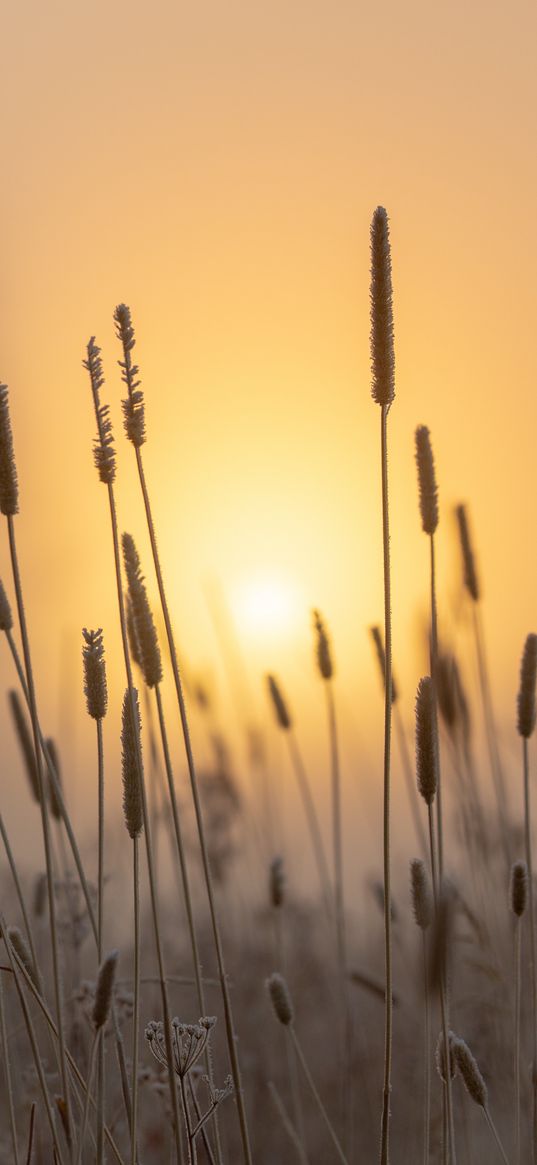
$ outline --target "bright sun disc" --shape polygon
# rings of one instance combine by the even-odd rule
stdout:
[[[241,624],[250,632],[266,634],[275,634],[285,632],[291,627],[296,611],[296,598],[292,585],[281,579],[270,577],[250,579],[240,587],[237,597],[236,610]]]

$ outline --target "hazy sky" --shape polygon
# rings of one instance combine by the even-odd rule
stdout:
[[[470,502],[486,596],[485,616],[501,719],[509,729],[523,638],[537,623],[537,555],[534,525],[536,402],[535,384],[536,14],[534,3],[349,3],[307,2],[67,3],[34,1],[5,7],[2,16],[0,375],[10,386],[21,495],[19,534],[42,703],[56,733],[81,706],[79,650],[81,625],[104,626],[111,660],[118,649],[106,499],[92,464],[93,414],[82,358],[90,334],[101,344],[118,444],[121,521],[148,551],[131,458],[120,429],[121,392],[111,312],[122,299],[132,307],[147,405],[147,464],[178,633],[193,666],[223,682],[203,588],[209,578],[219,578],[234,613],[255,692],[267,667],[282,673],[302,706],[306,729],[319,715],[319,691],[310,669],[310,607],[320,605],[334,633],[350,758],[379,755],[369,724],[380,725],[378,685],[365,628],[382,617],[377,410],[369,390],[369,224],[374,206],[384,203],[391,217],[398,394],[390,417],[395,650],[410,708],[423,663],[414,650],[427,599],[427,548],[417,514],[412,432],[418,422],[431,427],[439,477],[442,528],[439,543],[444,627],[454,625],[456,564],[449,510],[460,498]],[[117,663],[109,733],[115,738],[123,679]],[[2,577],[9,580],[5,536],[0,546]],[[84,749],[86,725],[75,732],[79,758]],[[275,609],[271,620],[260,614],[266,595]],[[4,653],[5,684],[13,682]]]

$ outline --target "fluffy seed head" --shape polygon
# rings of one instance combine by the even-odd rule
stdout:
[[[466,506],[461,504],[456,507],[455,513],[458,525],[459,537],[463,563],[463,572],[464,584],[474,602],[480,599],[480,591],[476,568],[474,553],[470,535]]]
[[[33,799],[39,804],[40,800],[39,783],[33,738],[17,691],[13,690],[8,693],[9,705],[16,733],[23,758],[25,770],[27,775]]]
[[[133,538],[130,534],[124,533],[122,539],[124,562],[128,585],[130,604],[141,669],[147,686],[153,688],[162,681],[162,664],[156,629],[147,595],[144,578],[141,571],[140,561]]]
[[[270,699],[271,699],[277,722],[283,730],[290,730],[292,723],[291,718],[285,701],[278,683],[274,676],[268,674],[267,681]]]
[[[46,742],[47,751],[59,784],[61,785],[61,775],[58,750],[54,740],[50,737]],[[49,798],[50,810],[52,815],[56,821],[60,821],[62,816],[61,808],[49,773]]]
[[[433,915],[433,907],[431,889],[425,863],[420,859],[413,859],[410,864],[412,904],[415,920],[419,928],[424,931],[430,926]]]
[[[281,974],[274,972],[266,981],[266,985],[269,992],[274,1011],[276,1016],[281,1023],[286,1026],[292,1024],[294,1017],[293,1007],[287,983]]]
[[[528,892],[528,871],[525,861],[516,861],[512,866],[511,871],[509,896],[511,911],[518,917],[522,916],[526,908]]]
[[[22,964],[34,986],[39,993],[42,993],[42,985],[39,973],[34,963],[26,940],[22,933],[18,927],[8,927],[8,936],[12,946],[18,958]]]
[[[125,304],[121,304],[116,307],[114,314],[114,321],[116,325],[116,334],[123,347],[123,360],[118,361],[123,381],[128,388],[128,396],[122,403],[125,430],[127,437],[135,447],[141,447],[146,440],[145,425],[145,410],[143,393],[140,388],[139,367],[132,363],[131,354],[136,342],[131,316],[130,308]]]
[[[419,791],[427,805],[431,805],[435,797],[437,786],[438,757],[437,746],[435,708],[433,687],[431,678],[427,676],[421,679],[418,686],[416,701],[416,750],[417,782]]]
[[[14,516],[18,511],[18,484],[14,452],[13,440],[9,407],[9,398],[8,387],[4,384],[0,384],[0,512],[6,516]]]
[[[529,634],[526,639],[521,662],[520,675],[520,683],[518,697],[518,733],[524,738],[528,739],[531,735],[535,726],[536,718],[536,691],[537,669],[537,635]]]
[[[136,712],[135,724],[133,724],[131,700],[128,688],[124,696],[122,711],[122,729],[121,734],[122,760],[123,808],[126,826],[132,840],[140,834],[143,822],[142,799],[140,784],[140,775],[138,769],[138,752],[141,757],[140,718],[137,689],[133,689]]]
[[[84,627],[82,632],[84,641],[83,650],[84,682],[84,689],[88,714],[95,720],[100,720],[106,715],[108,698],[107,693],[106,671],[104,657],[104,650],[102,629],[88,630]]]
[[[382,680],[382,683],[385,688],[386,665],[385,650],[381,631],[378,626],[371,626],[370,631],[374,645]],[[392,673],[392,704],[394,704],[398,698],[399,693]]]
[[[391,260],[388,217],[385,208],[378,206],[374,213],[371,226],[371,267],[370,300],[371,327],[370,334],[372,377],[372,395],[375,402],[382,406],[390,406],[395,396],[395,368]]]
[[[441,1080],[446,1083],[444,1044],[443,1034],[441,1030],[438,1039],[435,1052],[435,1062],[438,1074]],[[454,1079],[457,1073],[457,1063],[454,1052],[454,1042],[456,1038],[455,1034],[451,1030],[448,1033],[450,1079]]]
[[[94,460],[100,479],[104,484],[111,485],[115,479],[116,471],[115,453],[112,429],[109,413],[109,406],[100,404],[100,389],[104,383],[104,379],[100,349],[95,342],[95,337],[91,337],[87,347],[87,359],[83,361],[83,366],[89,373],[96,417],[98,434],[94,444]]]
[[[438,525],[438,501],[435,469],[429,429],[422,425],[417,427],[415,432],[416,458],[418,473],[420,511],[423,531],[430,535],[434,534]]]
[[[13,627],[13,619],[10,604],[3,585],[0,579],[0,631],[9,632]]]
[[[271,902],[274,907],[278,908],[282,906],[284,901],[285,877],[282,858],[279,856],[273,859],[270,865],[270,877],[269,881],[270,897]]]
[[[98,1030],[104,1026],[107,1020],[112,1000],[113,988],[119,954],[118,950],[113,950],[103,961],[99,969],[92,1018],[95,1029]]]
[[[313,617],[314,627],[316,634],[316,658],[319,671],[323,679],[329,680],[333,677],[334,671],[330,643],[326,630],[324,622],[318,610],[313,610]]]
[[[457,1065],[466,1088],[469,1094],[476,1103],[486,1109],[488,1102],[488,1091],[478,1065],[466,1042],[461,1038],[455,1037],[453,1043],[453,1049]]]

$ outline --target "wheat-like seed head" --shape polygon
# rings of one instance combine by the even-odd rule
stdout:
[[[88,714],[95,720],[102,720],[106,714],[108,701],[103,638],[102,629],[90,630],[83,628],[82,633],[84,641],[83,650],[84,682],[84,689]]]
[[[528,739],[534,730],[536,719],[536,691],[537,669],[537,635],[532,633],[527,636],[523,651],[520,672],[520,681],[517,704],[518,714],[517,726],[518,732],[523,738]]]
[[[429,430],[426,426],[422,425],[416,428],[415,435],[416,453],[415,453],[418,472],[419,494],[419,500],[423,532],[433,535],[437,529],[439,517],[438,512],[438,495],[434,462]]]
[[[383,687],[385,688],[386,676],[386,661],[384,644],[381,629],[377,626],[370,626],[370,632],[374,646],[381,675]],[[392,669],[392,705],[397,701],[399,694],[393,675]]]
[[[140,723],[140,718],[137,689],[133,689],[136,714],[136,720],[133,725],[131,700],[128,688],[124,696],[122,711],[122,729],[121,733],[122,757],[123,808],[126,827],[132,840],[140,834],[143,824],[142,795],[140,787],[140,776],[138,768],[138,751],[141,756]]]
[[[488,1090],[476,1060],[463,1038],[455,1037],[453,1043],[453,1049],[456,1062],[467,1091],[475,1103],[486,1109],[488,1102]]]
[[[330,643],[324,622],[318,610],[313,610],[312,614],[313,616],[314,629],[316,633],[316,656],[317,664],[321,677],[327,681],[333,678],[334,673],[334,669]]]
[[[266,981],[266,985],[269,993],[275,1014],[279,1021],[285,1026],[287,1026],[293,1023],[294,1015],[292,1001],[286,981],[281,974],[274,972]]]
[[[38,992],[42,994],[43,988],[41,978],[38,970],[33,961],[29,947],[25,938],[17,926],[8,927],[8,936],[12,946],[17,956],[27,973],[31,981]]]
[[[135,447],[140,448],[146,441],[145,422],[145,409],[143,392],[140,388],[139,367],[132,363],[131,353],[136,343],[130,309],[126,304],[121,304],[116,307],[114,314],[114,321],[116,325],[116,334],[122,345],[124,358],[118,362],[121,371],[122,379],[128,389],[128,396],[122,403],[125,430],[127,437]]]
[[[446,1078],[445,1069],[446,1059],[444,1051],[444,1043],[443,1032],[441,1031],[438,1037],[435,1053],[435,1063],[438,1074],[441,1080],[446,1084]],[[451,1030],[448,1033],[449,1057],[449,1066],[451,1079],[454,1079],[457,1073],[457,1063],[454,1051],[454,1042],[456,1038],[455,1034]]]
[[[25,770],[27,775],[33,799],[40,805],[39,781],[33,740],[23,708],[17,691],[11,690],[8,694],[8,700],[16,733],[23,758]]]
[[[415,920],[419,928],[424,931],[431,925],[433,914],[433,906],[431,889],[425,863],[420,859],[413,859],[410,864],[412,904]]]
[[[8,632],[12,630],[13,626],[13,620],[11,607],[4,588],[3,584],[0,579],[0,631]]]
[[[160,650],[155,626],[147,595],[144,578],[141,571],[140,561],[133,538],[130,534],[124,533],[122,537],[123,554],[129,592],[130,606],[140,664],[144,679],[148,687],[153,688],[162,681],[162,667]]]
[[[272,674],[266,677],[270,697],[278,725],[284,730],[290,730],[292,725],[291,717],[286,703],[276,678]]]
[[[0,383],[0,512],[6,516],[14,516],[18,511],[18,485],[12,431],[9,407],[9,394],[7,385]]]
[[[427,676],[421,679],[418,686],[416,701],[416,751],[417,781],[419,792],[429,807],[434,799],[437,787],[438,759],[434,692],[431,678]]]
[[[511,869],[509,895],[510,906],[513,913],[518,917],[522,916],[526,908],[528,892],[528,870],[525,862],[520,860],[513,863]]]
[[[277,908],[283,905],[285,893],[285,877],[283,865],[283,860],[279,855],[272,860],[270,867],[270,876],[269,880],[270,898],[272,905]]]
[[[370,335],[372,378],[372,397],[379,405],[389,407],[393,401],[395,394],[395,370],[391,259],[388,216],[385,209],[380,206],[375,209],[371,225],[371,272],[370,295],[371,328]]]
[[[480,588],[477,573],[473,548],[469,528],[467,510],[465,504],[459,504],[455,510],[459,533],[459,537],[463,563],[463,572],[464,584],[474,602],[480,600]]]
[[[97,1031],[105,1025],[108,1017],[112,1001],[115,976],[119,954],[118,950],[113,950],[104,959],[99,969],[92,1017],[93,1025]]]
[[[111,423],[109,413],[109,406],[100,404],[100,390],[104,383],[104,378],[101,355],[101,349],[95,344],[95,337],[91,337],[87,346],[87,359],[83,361],[83,366],[89,373],[97,425],[98,434],[94,444],[94,461],[102,483],[111,485],[115,479],[116,467],[114,443]]]

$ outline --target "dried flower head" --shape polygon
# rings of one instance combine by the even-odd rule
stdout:
[[[318,610],[313,610],[313,617],[314,627],[316,634],[316,656],[318,668],[322,678],[327,681],[333,678],[334,671],[330,643],[326,630],[324,622]]]
[[[84,682],[84,689],[88,714],[95,720],[100,720],[106,715],[108,699],[107,694],[106,671],[104,657],[104,650],[102,629],[90,630],[83,628],[82,633],[84,641],[83,650]]]
[[[413,859],[410,864],[412,905],[416,923],[420,929],[425,930],[430,926],[433,915],[433,904],[430,883],[425,864],[422,859]]]
[[[420,511],[423,531],[430,535],[434,534],[438,525],[438,504],[437,487],[434,462],[429,429],[422,425],[417,427],[415,432],[416,458],[418,473]]]
[[[14,516],[18,511],[18,484],[14,452],[13,440],[9,407],[9,398],[8,387],[4,384],[0,384],[0,512],[6,516]]]
[[[285,701],[278,683],[273,675],[267,675],[267,681],[269,693],[273,706],[277,722],[282,729],[289,730],[292,724],[291,718]]]
[[[200,1018],[196,1024],[185,1024],[175,1017],[172,1021],[172,1029],[171,1036],[174,1072],[179,1078],[184,1079],[204,1052],[213,1028],[216,1023],[216,1017],[207,1016]],[[168,1060],[163,1022],[150,1021],[145,1030],[145,1035],[152,1053],[163,1067],[168,1068]]]
[[[474,602],[480,599],[480,589],[477,574],[474,553],[470,535],[466,506],[460,503],[456,508],[455,512],[458,525],[460,544],[463,562],[463,572],[464,584]]]
[[[442,1030],[438,1037],[435,1053],[435,1062],[437,1071],[440,1078],[445,1084],[446,1081],[444,1043]],[[457,1063],[454,1052],[454,1042],[456,1038],[455,1034],[451,1031],[448,1032],[450,1079],[454,1079],[457,1073]]]
[[[429,807],[434,799],[437,787],[438,758],[437,745],[436,722],[433,687],[431,678],[427,676],[421,679],[418,686],[416,701],[416,757],[418,790]]]
[[[269,882],[270,896],[270,900],[273,906],[277,908],[281,907],[284,901],[285,879],[283,864],[283,860],[279,855],[272,860],[270,867],[270,877]]]
[[[13,620],[11,607],[4,588],[3,584],[0,579],[0,631],[8,632],[12,630],[13,626]]]
[[[140,715],[137,689],[133,689],[135,708],[135,723],[133,724],[132,702],[128,688],[125,692],[122,709],[122,728],[121,732],[122,760],[123,807],[126,826],[132,840],[140,834],[143,823],[142,794],[140,786],[139,759],[141,755]]]
[[[527,636],[523,651],[520,672],[520,683],[518,695],[518,720],[517,724],[518,732],[523,738],[528,739],[534,730],[536,719],[536,691],[537,669],[537,635],[532,633]]]
[[[8,928],[8,936],[12,946],[19,960],[38,993],[42,994],[43,988],[38,969],[35,965],[26,940],[19,928],[15,926]]]
[[[145,409],[143,393],[140,388],[139,367],[133,363],[131,354],[136,342],[131,316],[130,308],[125,304],[119,304],[116,308],[114,314],[114,321],[116,325],[116,334],[123,347],[123,360],[118,361],[121,372],[122,379],[128,390],[128,397],[122,402],[122,406],[126,436],[136,448],[140,448],[146,441],[145,424]]]
[[[111,1005],[116,971],[119,954],[118,950],[114,950],[105,957],[100,967],[98,974],[92,1018],[94,1027],[97,1031],[104,1026],[107,1020]]]
[[[486,1085],[476,1060],[463,1038],[455,1037],[453,1043],[453,1050],[457,1065],[466,1088],[474,1102],[486,1109],[488,1102],[488,1094]]]
[[[162,666],[157,634],[147,595],[144,578],[141,571],[140,561],[133,538],[130,534],[124,533],[122,539],[124,561],[128,584],[130,605],[141,669],[147,686],[153,688],[162,681]]]
[[[111,485],[115,479],[116,471],[115,453],[112,429],[109,413],[109,406],[100,404],[100,389],[104,383],[104,379],[100,349],[95,342],[95,337],[91,337],[87,347],[87,359],[83,361],[83,366],[89,373],[97,424],[98,434],[94,444],[94,460],[100,479],[104,484]]]
[[[25,770],[27,775],[33,799],[39,804],[40,798],[39,781],[33,740],[24,710],[17,691],[11,690],[8,694],[8,700],[16,733],[23,758]]]
[[[370,294],[371,328],[370,334],[372,377],[372,396],[376,403],[389,407],[393,401],[395,394],[395,370],[391,259],[388,216],[385,209],[379,205],[374,212],[371,227],[371,273]]]
[[[287,984],[285,980],[281,974],[274,972],[266,981],[266,985],[269,993],[275,1014],[279,1021],[285,1026],[293,1024],[294,1014],[292,1002]]]
[[[528,870],[525,862],[520,860],[513,863],[511,870],[509,896],[511,911],[518,917],[522,916],[526,908],[528,893]]]
[[[377,626],[371,626],[370,631],[375,649],[381,675],[383,687],[385,688],[386,666],[385,649],[381,629]],[[392,672],[392,704],[396,703],[399,693]]]

